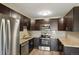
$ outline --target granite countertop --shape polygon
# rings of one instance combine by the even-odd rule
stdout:
[[[65,38],[61,38],[59,39],[64,46],[71,47],[75,47],[79,48],[79,40],[77,39],[71,39]]]
[[[20,39],[20,44],[21,44],[27,41],[32,39],[34,37],[27,37],[29,38]]]
[[[34,37],[30,37],[32,36],[27,32],[29,31],[21,31],[20,34],[20,44],[21,44],[27,41],[32,39]]]

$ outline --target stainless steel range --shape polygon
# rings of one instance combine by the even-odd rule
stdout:
[[[41,33],[40,42],[39,49],[44,50],[50,50],[50,44],[51,36],[50,38],[51,34],[50,24],[44,24],[42,25],[41,26]]]

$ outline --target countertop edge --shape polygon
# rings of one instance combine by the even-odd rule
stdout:
[[[24,44],[23,43],[32,39],[34,38],[32,37],[25,39],[21,39],[20,42],[20,44]]]
[[[62,40],[69,40],[65,38],[59,38],[59,41],[64,45],[62,46],[69,47],[79,48],[78,44],[77,46],[76,46],[68,44],[64,44]]]

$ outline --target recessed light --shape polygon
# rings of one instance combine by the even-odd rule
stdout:
[[[38,12],[38,15],[45,16],[51,15],[52,13],[52,12],[48,10],[45,10]]]

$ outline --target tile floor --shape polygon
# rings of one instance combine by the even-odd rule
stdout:
[[[31,53],[29,54],[32,55],[61,55],[60,52],[56,51],[48,51],[36,49],[33,49]]]

